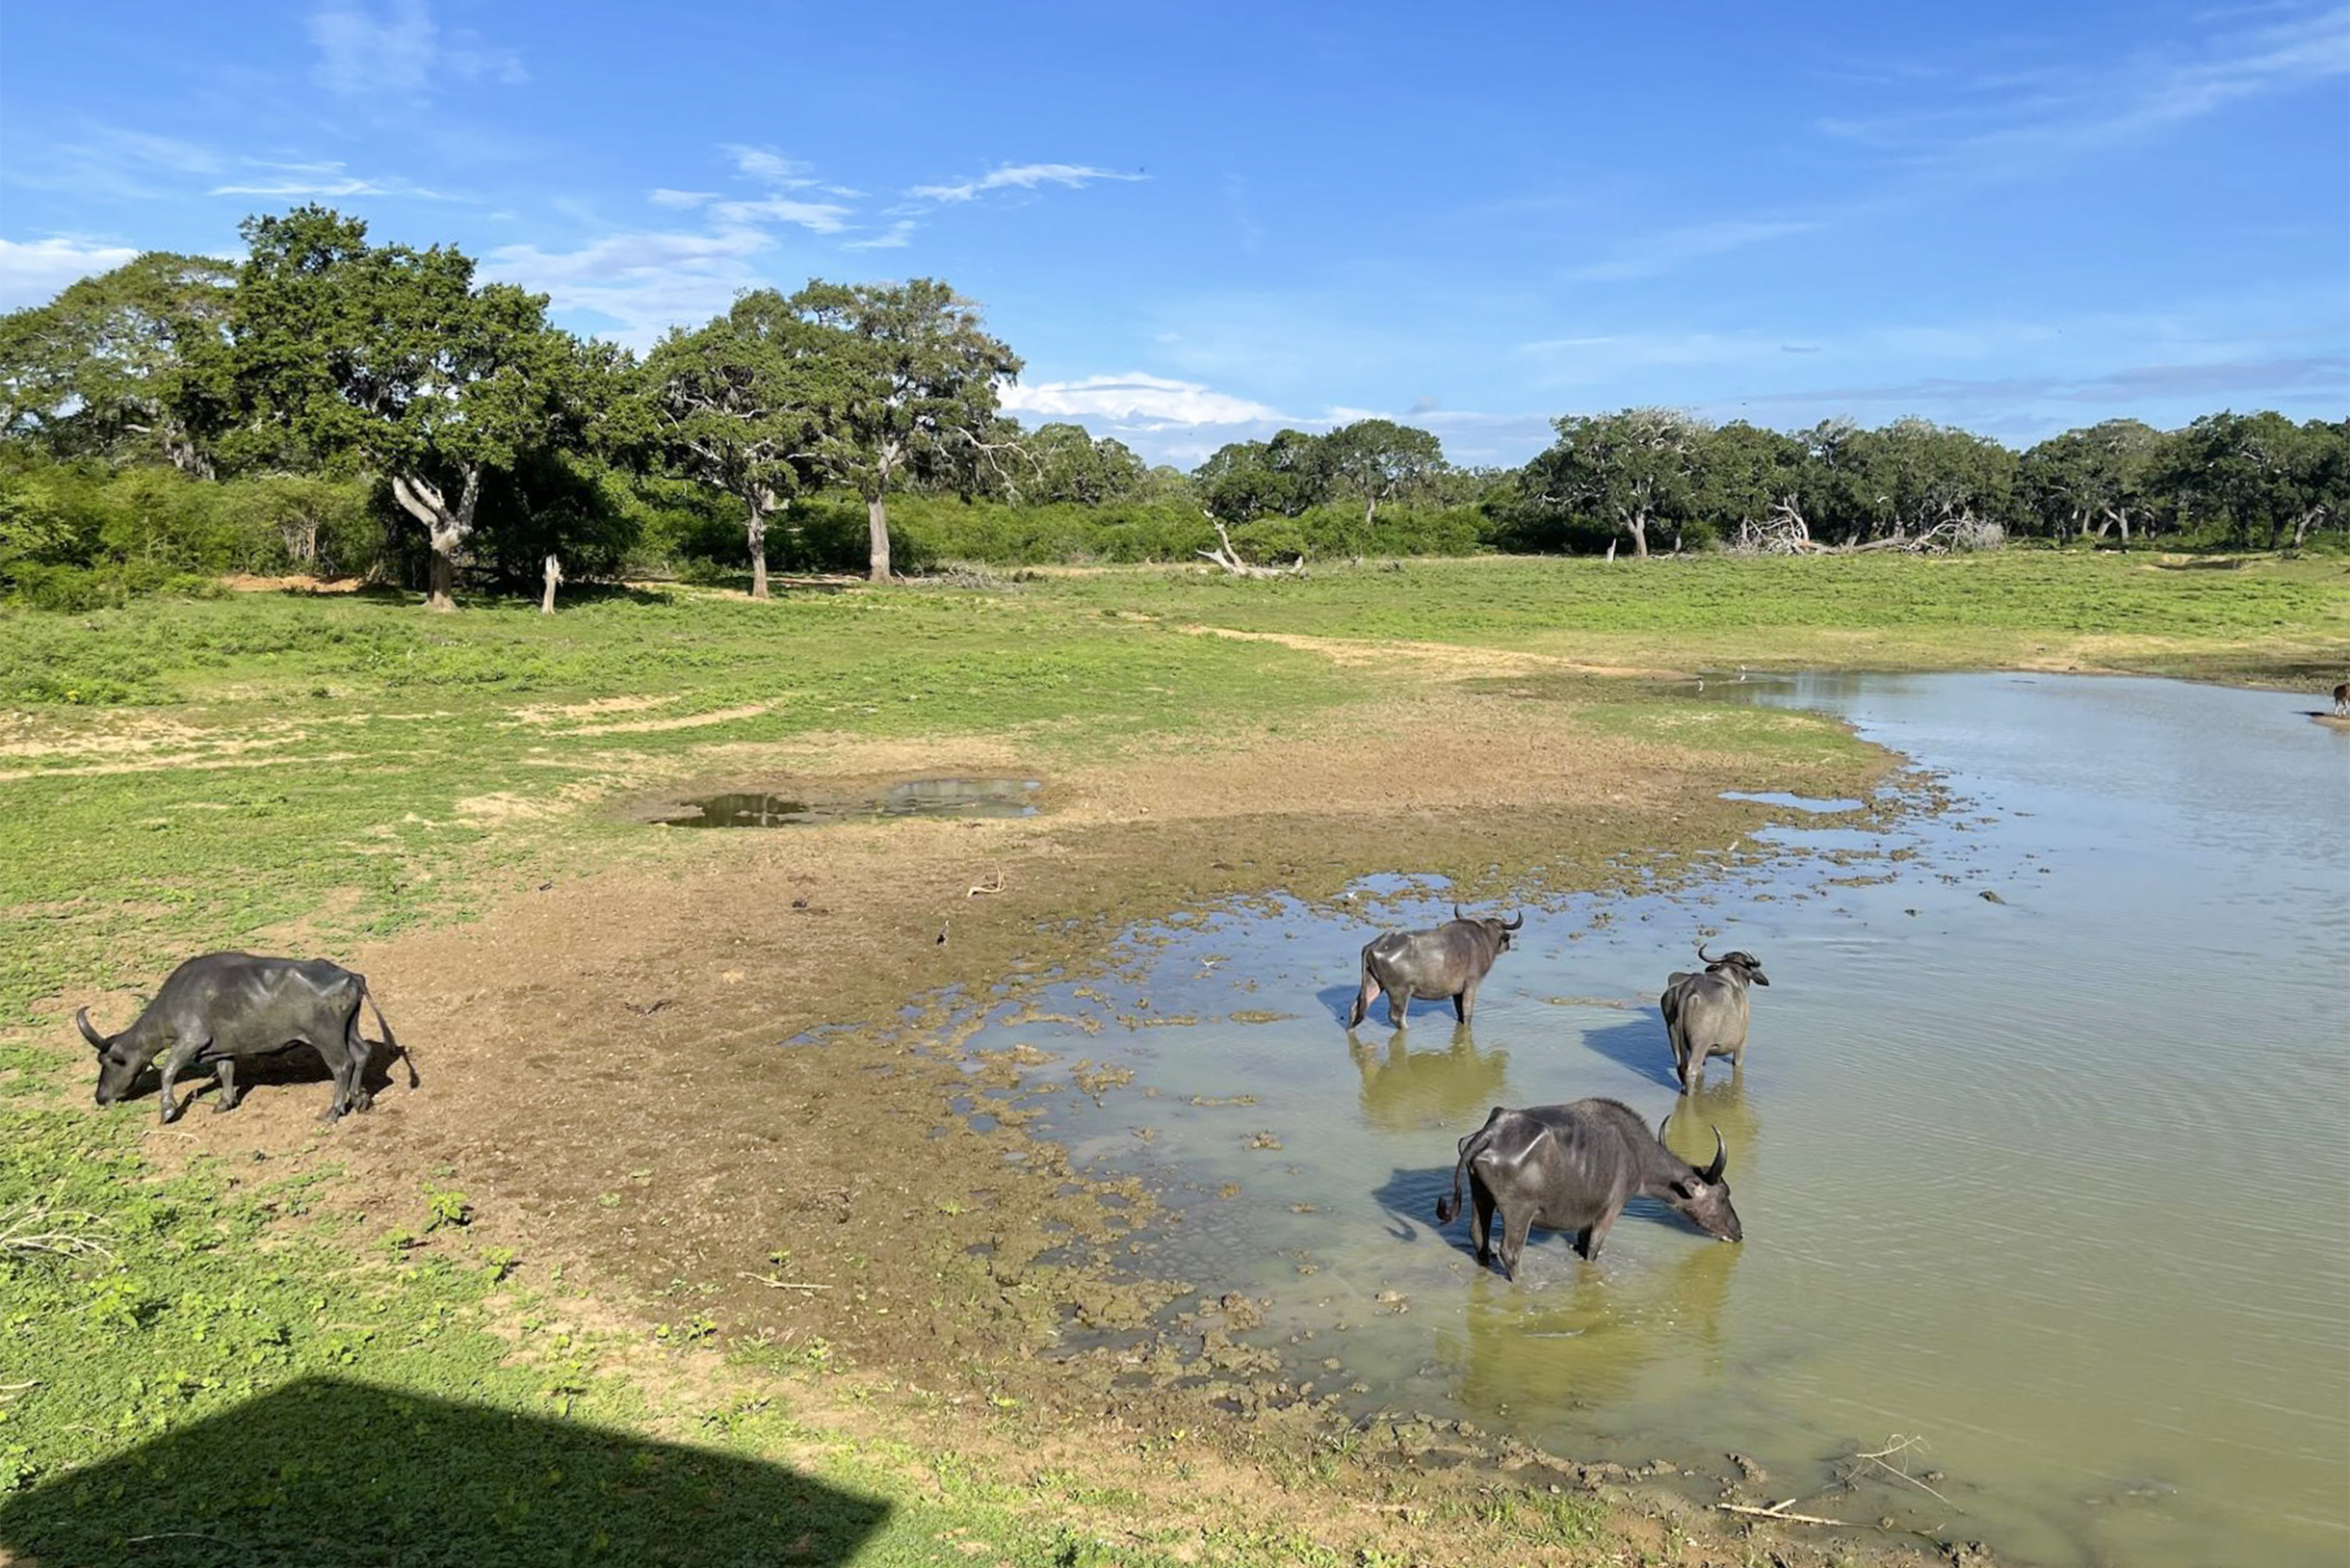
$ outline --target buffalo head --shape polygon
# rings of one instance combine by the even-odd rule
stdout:
[[[1731,1202],[1731,1191],[1724,1176],[1726,1164],[1726,1144],[1716,1126],[1716,1152],[1710,1164],[1702,1169],[1691,1167],[1688,1176],[1674,1179],[1662,1195],[1666,1203],[1714,1239],[1734,1242],[1742,1241],[1742,1225]],[[1658,1137],[1661,1145],[1670,1121],[1669,1114],[1658,1127]]]
[[[1493,917],[1471,918],[1464,914],[1455,903],[1452,907],[1453,920],[1458,923],[1481,926],[1497,937],[1497,953],[1509,952],[1513,946],[1512,934],[1523,928],[1524,918],[1522,912],[1513,920],[1505,921]]]
[[[1709,954],[1702,940],[1697,945],[1697,956],[1710,972],[1736,971],[1737,977],[1745,983],[1768,986],[1770,982],[1762,971],[1760,960],[1749,953],[1735,950],[1718,956]]]
[[[96,1088],[96,1104],[109,1107],[125,1096],[148,1061],[134,1050],[121,1044],[123,1035],[104,1036],[90,1023],[87,1007],[78,1008],[74,1019],[80,1032],[98,1053],[100,1073]]]

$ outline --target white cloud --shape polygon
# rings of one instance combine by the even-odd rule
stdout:
[[[837,233],[845,229],[853,210],[837,204],[806,202],[785,197],[772,197],[757,200],[718,202],[710,210],[722,224],[744,225],[772,222],[796,224],[818,233]]]
[[[1148,177],[1138,173],[1125,173],[1085,166],[1066,164],[1032,164],[1002,167],[982,175],[938,185],[912,187],[906,195],[937,202],[968,202],[986,191],[1014,188],[1032,190],[1045,183],[1076,188],[1096,180],[1137,181]]]
[[[1818,229],[1819,222],[1802,220],[1753,221],[1734,220],[1670,228],[1642,236],[1618,247],[1612,255],[1567,271],[1561,275],[1568,281],[1595,282],[1627,280],[1661,274],[1688,262]]]
[[[247,196],[275,197],[308,197],[392,196],[435,200],[456,199],[399,177],[364,177],[346,174],[343,163],[277,164],[248,159],[249,167],[279,171],[274,174],[251,177],[245,183],[222,184],[209,189],[208,196]]]
[[[910,243],[911,235],[919,225],[911,219],[902,219],[893,222],[889,229],[878,235],[866,239],[845,242],[843,248],[849,249],[878,249],[906,248]]]
[[[1121,376],[1096,376],[1071,380],[1010,385],[1003,390],[1002,403],[1006,411],[1047,419],[1098,418],[1143,430],[1276,421],[1283,417],[1269,406],[1212,389],[1206,385],[1136,373]]]
[[[591,311],[620,325],[606,335],[641,352],[674,325],[695,326],[726,310],[738,293],[766,282],[750,259],[772,248],[772,238],[755,228],[734,227],[708,233],[642,232],[606,235],[575,250],[551,252],[528,244],[492,249],[483,264],[485,280],[509,282],[549,295],[556,311]]]
[[[771,148],[726,143],[721,149],[732,157],[739,171],[745,176],[776,189],[799,189],[815,184],[811,165],[785,157]]]
[[[139,252],[130,248],[87,244],[63,237],[31,242],[14,242],[0,238],[0,312],[46,303],[61,290],[79,279],[113,270],[134,259]]]
[[[444,38],[425,0],[390,0],[380,18],[359,3],[329,5],[307,17],[306,32],[319,53],[313,79],[339,95],[360,98],[388,91],[424,95],[448,77],[470,83],[490,79],[512,85],[530,80],[516,52],[489,45],[466,29]]]
[[[657,188],[651,193],[650,199],[655,205],[671,208],[694,208],[716,198],[718,193],[677,190],[666,188]]]

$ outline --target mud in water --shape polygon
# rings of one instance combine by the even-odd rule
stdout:
[[[1446,1003],[1415,1004],[1406,1029],[1345,1030],[1360,945],[1379,928],[1443,919],[1450,890],[1428,878],[1357,884],[1360,918],[1296,902],[1233,904],[1133,932],[1113,977],[1066,985],[993,1022],[971,1043],[996,1062],[1030,1060],[1022,1105],[1083,1170],[1141,1174],[1163,1207],[1149,1265],[1262,1302],[1262,1323],[1234,1338],[1276,1356],[1280,1373],[1356,1411],[1427,1411],[1580,1455],[1699,1466],[1734,1450],[1812,1512],[1986,1539],[2018,1557],[2063,1565],[2337,1564],[2350,1543],[2350,1075],[2337,976],[2350,927],[2350,847],[2310,824],[2350,820],[2350,752],[2283,697],[2161,682],[1971,677],[1839,678],[1733,688],[1737,700],[1822,705],[1945,776],[1958,804],[1937,817],[1810,828],[1800,804],[1770,837],[1795,853],[1782,868],[1653,895],[1580,897],[1539,904],[1459,1031]],[[1432,1223],[1460,1138],[1494,1107],[1613,1095],[1654,1122],[1678,1106],[1655,995],[1700,937],[1756,952],[1767,966],[1744,1074],[1720,1061],[1672,1130],[1676,1148],[1702,1161],[1720,1128],[1747,1242],[1715,1244],[1654,1204],[1634,1202],[1595,1264],[1539,1232],[1515,1286],[1475,1264],[1462,1227]]]
[[[997,818],[1028,817],[1036,814],[1041,781],[1031,779],[985,778],[927,778],[900,781],[873,795],[852,797],[800,798],[763,792],[721,793],[678,802],[692,810],[654,819],[655,825],[696,828],[766,827],[806,825],[852,819],[925,816]]]

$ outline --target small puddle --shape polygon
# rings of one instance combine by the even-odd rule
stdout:
[[[694,809],[689,814],[658,819],[655,825],[681,827],[766,827],[807,824],[862,818],[931,815],[998,818],[1034,816],[1039,780],[1004,778],[902,780],[875,795],[822,800],[801,799],[763,793],[726,793],[678,802]]]
[[[1866,803],[1860,799],[1812,797],[1785,792],[1724,791],[1718,798],[1781,806],[1814,814],[1825,815],[1863,809]]]

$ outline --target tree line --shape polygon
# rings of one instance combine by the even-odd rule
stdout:
[[[105,569],[363,568],[420,577],[434,608],[451,608],[459,566],[515,581],[559,556],[576,578],[613,575],[656,554],[743,568],[765,598],[772,552],[795,565],[861,566],[877,582],[907,562],[893,547],[892,501],[913,511],[918,557],[1189,559],[1218,527],[1257,559],[1498,549],[1543,551],[1977,547],[2012,536],[2121,542],[2154,536],[2247,547],[2297,547],[2350,519],[2350,422],[2219,412],[2169,432],[2125,419],[2065,432],[2021,452],[1967,431],[1908,419],[1872,430],[1836,421],[1794,433],[1653,408],[1560,417],[1550,447],[1519,469],[1453,467],[1433,432],[1380,418],[1226,445],[1189,473],[1149,465],[1124,445],[1063,422],[1027,431],[1001,411],[1001,393],[1023,366],[971,302],[938,280],[749,291],[710,323],[673,329],[641,357],[553,326],[544,296],[482,279],[457,248],[371,243],[363,222],[310,205],[245,222],[242,262],[154,252],[0,320],[0,588]]]

